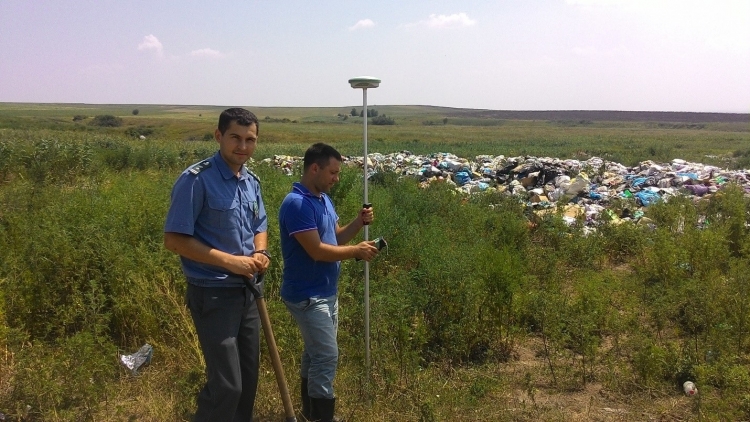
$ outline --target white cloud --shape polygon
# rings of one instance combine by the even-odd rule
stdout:
[[[143,50],[147,51],[149,50],[155,52],[159,56],[163,56],[163,47],[161,42],[154,35],[150,34],[145,36],[142,42],[138,46],[138,50]]]
[[[364,20],[359,20],[356,24],[350,27],[349,28],[350,31],[361,29],[371,28],[375,26],[375,23],[370,19],[362,19]]]
[[[452,28],[467,27],[475,25],[476,21],[468,17],[466,13],[462,12],[449,15],[430,14],[427,20],[420,21],[415,23],[407,24],[406,27],[419,26],[424,26],[441,29],[446,28]]]
[[[202,49],[194,50],[190,52],[190,56],[195,57],[218,58],[222,58],[226,56],[219,51],[208,48],[204,48]]]

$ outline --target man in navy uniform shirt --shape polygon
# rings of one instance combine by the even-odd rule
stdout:
[[[271,260],[267,250],[267,220],[258,178],[244,166],[257,147],[259,121],[253,113],[241,108],[230,108],[221,113],[214,135],[220,147],[216,154],[186,169],[175,182],[164,230],[164,243],[166,248],[180,255],[181,265],[187,279],[186,303],[191,313],[206,364],[207,382],[198,395],[195,421],[252,421],[258,380],[260,319],[254,296],[245,286],[243,277],[251,280],[267,270]]]

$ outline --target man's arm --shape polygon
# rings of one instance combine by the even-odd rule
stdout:
[[[332,245],[322,242],[317,230],[308,230],[294,234],[295,239],[300,243],[310,257],[316,261],[334,262],[352,258],[356,258],[369,261],[379,252],[374,245],[374,241],[364,241],[354,245]]]
[[[193,261],[199,262],[224,268],[234,274],[251,277],[262,268],[262,263],[257,254],[251,257],[243,256],[236,256],[208,246],[191,236],[179,233],[171,232],[165,232],[164,237],[164,244],[167,249]]]
[[[254,233],[254,244],[255,250],[266,250],[267,248],[267,232],[263,231],[263,232]]]
[[[371,223],[373,219],[373,212],[372,208],[362,208],[355,219],[342,228],[337,223],[336,230],[337,244],[343,245],[351,241],[366,223]]]

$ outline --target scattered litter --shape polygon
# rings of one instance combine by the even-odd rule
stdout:
[[[656,163],[649,160],[632,167],[594,157],[584,161],[544,157],[523,156],[515,157],[480,155],[471,160],[448,153],[436,153],[425,156],[415,155],[407,150],[389,154],[373,153],[368,155],[368,178],[379,172],[395,172],[404,177],[415,177],[423,188],[433,183],[448,183],[458,191],[468,195],[480,192],[497,191],[516,197],[539,216],[561,204],[576,208],[564,215],[567,224],[582,222],[584,226],[595,227],[602,217],[617,223],[625,221],[639,222],[644,219],[642,209],[679,195],[689,196],[697,200],[708,198],[730,182],[744,187],[746,195],[750,195],[750,173],[746,170],[731,170],[675,159],[668,163]],[[262,161],[279,169],[290,176],[303,158],[290,156],[275,156]],[[620,216],[603,212],[611,207],[613,199],[625,200],[629,205]],[[344,157],[345,165],[363,168],[363,157]]]
[[[691,396],[696,395],[697,393],[697,388],[693,382],[691,381],[685,381],[683,385],[683,389],[686,395]]]
[[[133,354],[129,355],[120,355],[120,360],[123,365],[130,370],[132,375],[138,375],[138,369],[145,365],[147,365],[151,362],[153,351],[153,347],[147,343],[138,350],[138,351]]]

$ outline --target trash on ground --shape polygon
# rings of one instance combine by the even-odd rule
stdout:
[[[480,155],[471,160],[448,153],[436,153],[425,156],[417,155],[407,151],[388,154],[374,153],[368,155],[368,178],[379,172],[394,172],[404,177],[414,177],[424,188],[433,183],[449,183],[458,191],[468,195],[484,192],[498,191],[516,197],[539,216],[556,209],[558,204],[564,205],[566,224],[581,222],[587,227],[595,227],[602,218],[617,224],[627,221],[642,223],[645,208],[679,195],[692,197],[695,202],[708,198],[730,183],[738,184],[750,196],[750,174],[748,170],[727,170],[714,166],[674,159],[669,163],[657,163],[645,160],[632,168],[597,157],[590,158],[584,161],[544,157],[523,156],[515,157]],[[262,161],[291,175],[294,168],[301,165],[302,157],[275,156]],[[345,165],[364,168],[363,157],[344,157]],[[630,205],[618,215],[610,211],[615,201],[625,201]]]
[[[683,388],[686,395],[691,396],[696,395],[697,393],[697,388],[693,382],[691,381],[685,381],[683,385]]]
[[[146,343],[138,351],[133,354],[129,355],[120,355],[120,360],[123,365],[130,370],[132,375],[138,375],[138,369],[145,365],[148,365],[151,361],[153,352],[153,348],[150,344]]]

